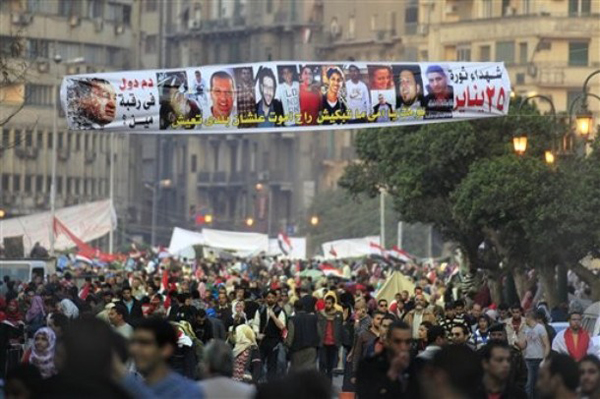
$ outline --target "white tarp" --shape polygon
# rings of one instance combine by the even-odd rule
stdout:
[[[55,217],[76,236],[86,243],[108,234],[112,228],[116,228],[116,214],[109,199],[95,202],[58,209]],[[27,254],[37,241],[46,248],[50,248],[50,235],[52,230],[51,213],[47,211],[32,215],[2,220],[0,222],[0,240],[4,237],[10,237],[23,236],[23,244]],[[74,244],[66,235],[60,234],[56,237],[55,249],[62,250],[73,248]]]
[[[176,226],[173,231],[170,243],[168,250],[172,255],[176,255],[185,250],[195,245],[205,245],[203,234],[198,232],[183,229]]]
[[[289,237],[291,245],[291,251],[288,255],[284,255],[279,244],[278,239],[269,239],[269,250],[268,255],[273,256],[284,256],[290,259],[306,259],[306,237]]]
[[[204,240],[204,245],[215,248],[233,250],[243,252],[268,252],[269,248],[269,240],[266,234],[218,230],[203,228],[202,233]]]
[[[358,257],[381,254],[381,251],[373,245],[380,246],[380,236],[368,236],[363,238],[345,239],[322,243],[322,249],[325,259],[338,259]]]

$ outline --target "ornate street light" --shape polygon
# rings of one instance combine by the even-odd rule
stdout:
[[[254,222],[254,219],[250,217],[251,218],[247,218],[245,222],[248,227],[249,227],[253,226]]]
[[[580,136],[587,137],[589,136],[592,130],[593,122],[593,116],[591,112],[586,108],[576,115],[576,131]]]
[[[530,100],[537,98],[541,99],[547,102],[550,106],[554,122],[552,126],[552,132],[554,132],[555,127],[557,120],[557,116],[555,107],[553,102],[551,98],[544,95],[536,94],[525,98],[520,104],[518,108],[518,112],[519,114],[524,105]],[[523,133],[518,136],[513,138],[513,144],[514,150],[517,155],[522,155],[525,153],[527,146],[527,138]]]
[[[519,136],[513,138],[513,144],[514,150],[517,155],[522,155],[525,153],[527,146],[527,136]]]
[[[318,216],[312,216],[310,220],[310,224],[313,226],[317,226],[319,224],[319,220]]]
[[[555,160],[555,157],[552,151],[545,151],[545,159],[546,163],[550,165],[554,164]]]

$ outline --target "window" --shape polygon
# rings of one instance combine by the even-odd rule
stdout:
[[[27,193],[31,193],[32,191],[32,177],[31,175],[27,175],[25,176],[24,187],[24,191]]]
[[[2,176],[2,190],[4,191],[8,191],[9,189],[10,180],[10,176],[5,174],[3,175]]]
[[[66,134],[67,141],[66,146],[67,150],[70,150],[72,147],[72,133],[71,135],[68,131]]]
[[[63,60],[68,60],[80,57],[83,57],[82,49],[80,43],[58,42],[56,44],[56,53],[61,55]]]
[[[493,14],[492,13],[492,0],[483,0],[482,9],[482,18],[492,18]]]
[[[58,194],[62,194],[63,188],[63,180],[62,176],[57,176],[56,179],[56,193]]]
[[[52,182],[52,177],[48,176],[46,179],[46,192],[49,193],[51,192]]]
[[[502,61],[508,64],[511,64],[515,62],[515,42],[496,42],[496,61]]]
[[[516,83],[520,85],[525,84],[525,74],[523,73],[517,73],[516,76]]]
[[[102,1],[100,0],[88,0],[88,14],[89,18],[93,19],[96,18],[102,18],[103,16]]]
[[[588,66],[588,58],[589,42],[569,42],[569,66]]]
[[[75,139],[76,151],[80,151],[81,149],[81,134],[75,133]]]
[[[86,63],[95,64],[102,64],[105,60],[105,56],[104,47],[96,45],[90,45],[86,44],[84,47],[84,57]]]
[[[569,0],[569,16],[579,16],[590,15],[591,9],[591,0]]]
[[[348,37],[350,39],[354,39],[355,37],[355,16],[353,15],[349,18]]]
[[[391,35],[394,36],[396,35],[397,16],[396,12],[392,12],[390,15],[390,23],[389,30]]]
[[[75,189],[74,193],[77,195],[81,194],[80,193],[80,178],[75,178]]]
[[[523,14],[527,15],[531,13],[531,0],[522,0]]]
[[[87,151],[89,150],[89,135],[85,134],[84,135],[84,150]]]
[[[70,0],[59,0],[58,3],[58,13],[59,15],[68,17],[71,16],[72,7],[72,3],[74,3]]]
[[[13,146],[16,147],[23,147],[24,141],[23,131],[15,130],[14,133],[14,142]]]
[[[6,148],[10,146],[10,132],[8,129],[4,128],[2,130],[2,148]]]
[[[49,41],[41,39],[28,39],[27,44],[27,56],[30,58],[49,58]]]
[[[15,192],[19,192],[21,189],[21,182],[20,175],[15,175],[17,174],[13,175],[13,189]]]
[[[271,14],[273,11],[273,0],[266,0],[266,12],[267,14]],[[220,10],[219,11],[220,13]]]
[[[528,60],[528,43],[524,42],[523,43],[519,43],[519,63],[522,64],[527,64]]]
[[[157,51],[157,35],[147,35],[146,39],[145,40],[145,52],[148,54],[155,54]]]
[[[461,46],[457,47],[457,53],[456,60],[459,61],[471,61],[471,48],[466,46]]]
[[[25,135],[25,146],[28,147],[33,147],[33,132],[34,131],[28,130]]]
[[[197,157],[196,155],[192,155],[191,158],[191,172],[196,172],[197,170]]]
[[[48,132],[47,135],[47,147],[48,149],[52,149],[53,147],[53,134],[52,132]]]
[[[63,132],[59,132],[58,135],[58,149],[62,149],[64,144],[64,134]]]
[[[573,102],[577,100],[579,103],[581,100],[581,98],[577,98],[581,96],[582,92],[579,90],[574,90],[572,91],[567,91],[567,97],[566,110],[570,110],[571,105],[572,107]],[[577,110],[577,104],[576,104],[574,109]]]
[[[50,85],[27,84],[25,87],[25,103],[28,105],[49,106],[53,105],[53,100],[52,96],[53,92],[53,87]]]
[[[405,12],[405,34],[414,34],[417,32],[418,20],[418,6],[412,5],[407,5]]]
[[[377,29],[377,24],[378,14],[376,13],[372,15],[371,20],[371,30],[374,31]]]
[[[146,0],[145,3],[145,11],[148,12],[153,12],[157,11],[158,6],[157,4],[157,0]]]
[[[72,193],[73,179],[72,177],[68,177],[66,180],[66,194],[70,194]]]
[[[36,145],[39,149],[43,148],[43,139],[44,135],[43,132],[38,132],[37,134]]]
[[[44,180],[43,176],[36,176],[36,193],[42,193],[43,191],[43,184]]]

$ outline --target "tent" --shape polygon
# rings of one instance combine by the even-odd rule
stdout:
[[[376,296],[377,300],[382,299],[386,299],[390,303],[395,300],[395,295],[400,292],[404,290],[408,291],[411,296],[414,292],[415,284],[409,280],[409,278],[399,272],[395,271],[386,280],[381,288],[378,292]],[[428,294],[424,294],[426,298],[428,298]]]

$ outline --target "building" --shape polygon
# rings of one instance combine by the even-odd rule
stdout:
[[[101,0],[79,1],[8,0],[0,2],[0,48],[4,59],[16,68],[15,74],[11,74],[9,82],[0,85],[0,117],[2,131],[0,140],[0,206],[11,216],[25,215],[50,209],[50,198],[52,154],[57,153],[56,204],[57,208],[109,197],[110,136],[101,132],[67,132],[65,117],[61,109],[58,119],[57,149],[53,149],[53,107],[58,87],[63,75],[127,69],[132,68],[130,53],[134,39],[132,21],[135,13],[133,0],[105,1]],[[122,228],[136,218],[135,206],[136,186],[129,183],[138,181],[136,152],[128,135],[115,135],[113,146],[115,172],[114,201]],[[59,64],[54,61],[57,54],[63,59]]]

